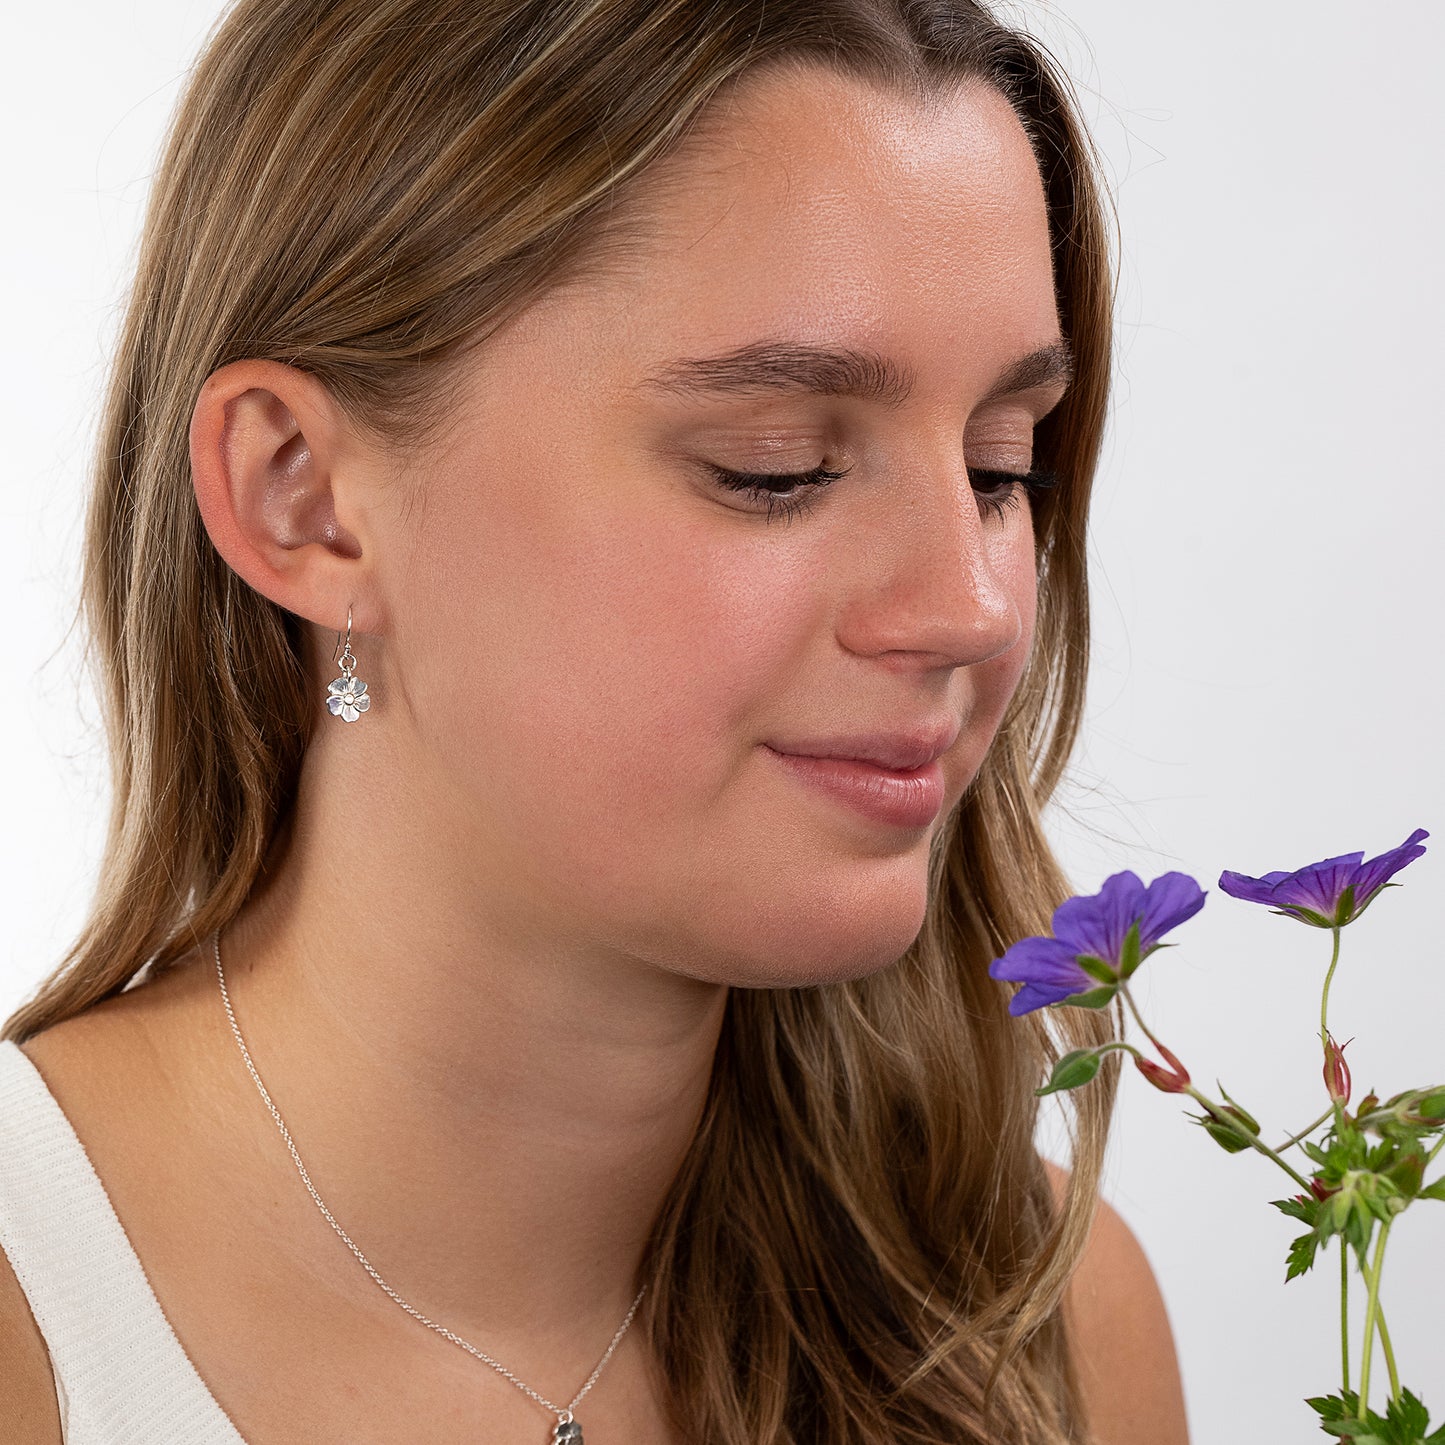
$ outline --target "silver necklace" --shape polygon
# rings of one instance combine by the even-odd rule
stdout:
[[[282,1135],[305,1185],[323,1215],[379,1287],[411,1316],[486,1363],[527,1395],[558,1417],[552,1436],[553,1445],[583,1445],[582,1428],[574,1419],[573,1410],[595,1382],[631,1323],[647,1286],[641,1288],[599,1362],[581,1388],[566,1407],[559,1407],[523,1382],[496,1360],[422,1314],[398,1295],[383,1279],[338,1223],[315,1189],[298,1153],[289,1131],[256,1070],[236,1020],[227,989],[220,954],[218,929],[213,936],[215,962],[223,1000],[232,1029],[247,1067]]]

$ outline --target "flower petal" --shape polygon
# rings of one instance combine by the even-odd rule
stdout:
[[[1256,877],[1225,869],[1220,875],[1217,885],[1225,894],[1244,900],[1267,904],[1272,902],[1274,886],[1290,876],[1287,872],[1277,871]]]
[[[1308,866],[1277,885],[1274,891],[1275,903],[1311,908],[1328,917],[1334,915],[1341,896],[1353,880],[1363,857],[1363,852],[1355,852]]]
[[[1357,871],[1355,878],[1355,903],[1357,909],[1395,873],[1426,852],[1421,840],[1429,836],[1428,830],[1417,828],[1400,846],[1366,862]]]
[[[1013,1008],[1011,1012],[1016,1013],[1095,987],[1097,983],[1078,966],[1073,948],[1053,938],[1032,936],[1015,943],[1002,957],[991,962],[987,971],[992,978],[1025,983],[1029,998],[1038,997],[1038,1002]]]
[[[1198,913],[1205,904],[1206,895],[1196,880],[1188,874],[1176,871],[1161,875],[1149,885],[1144,913],[1140,928],[1140,952],[1146,954],[1166,932]]]
[[[364,691],[356,695],[354,702],[354,706],[361,711],[365,711],[369,709],[371,702],[370,697]]]
[[[1021,988],[1009,999],[1008,1012],[1011,1017],[1016,1017],[1049,1005],[1082,990],[1073,988],[1062,990],[1032,983],[1028,983]]]
[[[1067,900],[1056,909],[1052,919],[1054,936],[1071,947],[1074,954],[1092,954],[1118,969],[1125,939],[1133,922],[1144,914],[1146,903],[1146,889],[1140,878],[1130,870],[1124,870],[1109,877],[1096,895],[1077,895]]]

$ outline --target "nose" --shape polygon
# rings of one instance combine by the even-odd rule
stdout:
[[[1017,645],[1025,634],[1025,606],[1030,617],[1036,582],[1033,536],[1024,496],[1000,518],[982,510],[955,442],[955,455],[947,460],[917,460],[878,489],[879,510],[858,542],[856,579],[840,621],[841,638],[851,650],[869,656],[892,652],[925,655],[931,665],[964,666],[981,664]]]

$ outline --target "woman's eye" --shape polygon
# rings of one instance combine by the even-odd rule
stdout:
[[[754,500],[767,502],[766,522],[778,514],[788,520],[810,509],[822,489],[845,476],[851,469],[832,470],[820,465],[804,473],[755,473],[739,472],[709,463],[709,469],[717,482],[727,490],[742,493]],[[1021,473],[974,468],[968,474],[986,512],[998,517],[1020,506],[1023,496],[1035,497],[1056,486],[1058,479],[1055,473],[1041,468]]]
[[[788,520],[808,510],[822,489],[845,476],[851,468],[831,470],[821,465],[803,473],[749,473],[730,470],[710,463],[709,469],[719,484],[729,491],[740,492],[757,501],[767,500],[766,522],[770,522],[776,513]]]
[[[1007,511],[1018,508],[1025,493],[1032,499],[1057,485],[1058,477],[1053,471],[1037,469],[1022,473],[972,468],[969,474],[975,490],[980,493],[982,503],[986,511],[997,517],[1002,517]]]

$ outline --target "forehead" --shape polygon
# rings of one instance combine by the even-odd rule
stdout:
[[[1046,206],[1036,163],[1022,125],[1006,99],[990,86],[971,80],[950,93],[919,101],[810,62],[749,73],[713,99],[679,148],[638,176],[635,190],[618,202],[631,238],[605,284],[619,303],[615,315],[643,352],[649,340],[704,343],[759,333],[816,338],[820,332],[885,346],[902,337],[962,346],[986,333],[1015,350],[1048,338],[1057,328]]]

